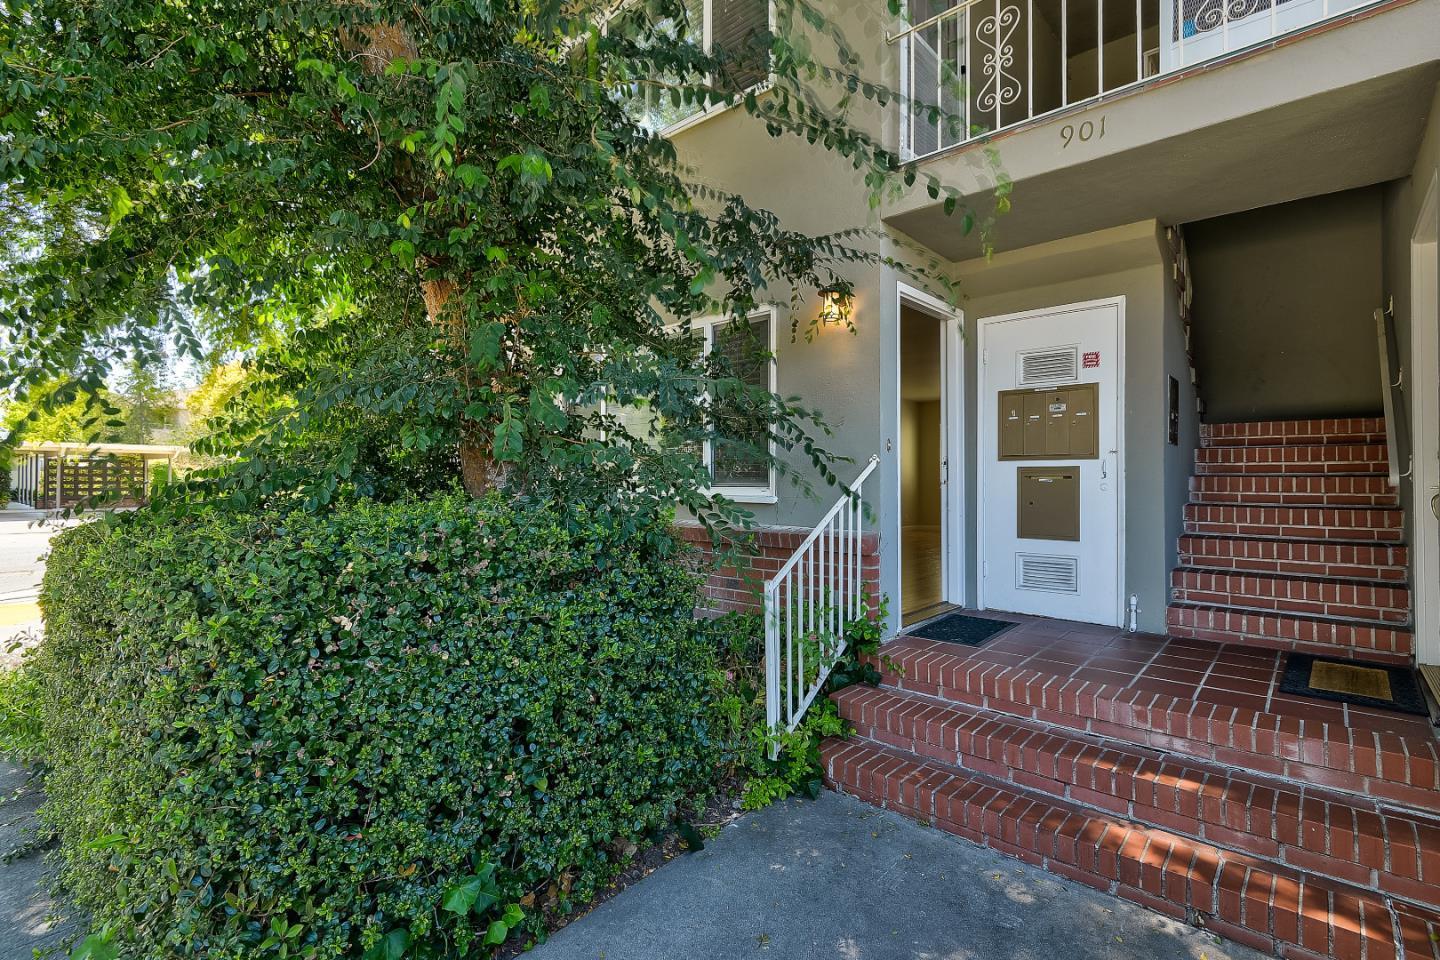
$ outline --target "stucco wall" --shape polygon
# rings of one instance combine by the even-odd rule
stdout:
[[[1164,453],[1163,506],[1164,533],[1160,543],[1160,565],[1167,574],[1176,565],[1179,539],[1183,532],[1183,506],[1189,499],[1189,480],[1193,472],[1195,450],[1199,444],[1199,415],[1197,409],[1197,391],[1191,375],[1184,328],[1180,316],[1179,293],[1173,280],[1174,273],[1166,266],[1162,278],[1162,295],[1164,312],[1162,397],[1165,439]],[[1168,442],[1168,377],[1174,377],[1179,385],[1179,419],[1178,442],[1172,446]],[[1167,579],[1162,599],[1158,606],[1152,594],[1142,598],[1142,620],[1154,629],[1156,615],[1164,619],[1164,606],[1169,600],[1169,584]],[[1170,256],[1170,243],[1161,226],[1158,239],[1163,256]]]
[[[965,291],[961,398],[964,468],[951,475],[964,486],[965,544],[963,558],[966,599],[975,598],[976,558],[973,518],[983,505],[976,503],[976,358],[972,349],[978,317],[1120,295],[1126,298],[1125,510],[1127,527],[1125,588],[1139,598],[1141,629],[1163,631],[1168,586],[1198,427],[1162,227],[1151,220],[952,265]],[[882,463],[866,489],[872,527],[879,534],[883,592],[898,598],[898,536],[902,487],[897,284],[908,280],[902,271],[880,265],[851,268],[856,332],[824,327],[812,343],[790,338],[790,290],[769,291],[781,306],[777,379],[780,393],[798,397],[823,415],[830,431],[821,444],[854,462],[837,468],[843,480],[855,475],[872,454]],[[673,138],[682,159],[706,185],[743,194],[751,204],[773,210],[792,228],[815,234],[867,225],[875,231],[864,243],[885,256],[917,256],[870,209],[864,185],[845,160],[794,138],[774,138],[741,111],[731,110],[690,127]],[[1314,288],[1333,286],[1345,274],[1347,289],[1365,292],[1365,306],[1357,311],[1316,293],[1315,309],[1356,317],[1367,338],[1363,347],[1331,344],[1324,352],[1355,359],[1355,383],[1372,382],[1367,411],[1379,406],[1368,321],[1383,288],[1396,289],[1395,264],[1381,264],[1381,193],[1374,189],[1357,193],[1354,216],[1312,216],[1311,231],[1299,231],[1322,249],[1301,257],[1272,214],[1253,236],[1230,227],[1229,242],[1213,245],[1231,258],[1241,242],[1258,244],[1240,267],[1262,259],[1264,286],[1235,302],[1249,311],[1278,283],[1274,263],[1287,263]],[[779,478],[776,503],[753,507],[759,524],[809,527],[835,499],[835,490],[806,490],[815,475],[803,453],[784,457],[795,476]],[[896,47],[883,43],[883,26],[871,12],[848,26],[868,73],[886,82],[897,76]],[[930,166],[957,184],[987,185],[991,174],[972,154]],[[876,109],[858,99],[852,120],[896,142],[894,111]],[[1103,146],[1123,150],[1156,138],[1154,125],[1116,125]],[[1168,376],[1180,381],[1182,422],[1179,445],[1166,443]],[[1017,187],[1016,210],[1036,211],[1063,227],[1066,204],[1049,205]],[[1010,173],[1032,173],[1018,135],[1000,143],[1002,162]],[[1191,237],[1192,267],[1198,282],[1215,273],[1233,289],[1236,270],[1211,271],[1200,258],[1204,240]],[[1110,208],[1133,191],[1100,189],[1087,182],[1093,201],[1071,191],[1072,203],[1101,203]],[[1161,184],[1170,196],[1181,188],[1171,172],[1141,171],[1144,182]],[[1215,81],[1197,76],[1173,87],[1194,98]],[[1412,199],[1399,190],[1385,192],[1384,210],[1403,211]],[[803,328],[819,307],[813,300],[796,303],[793,319]],[[1244,326],[1238,310],[1222,312],[1212,331]],[[1421,161],[1433,168],[1437,141],[1433,118]],[[1013,214],[999,222],[1000,235],[1015,240],[1023,236]],[[1225,343],[1227,363],[1254,353],[1232,338]],[[1226,388],[1222,369],[1202,369],[1202,384]],[[1053,129],[1043,147],[1045,170],[1057,165]],[[1302,304],[1291,312],[1312,323],[1310,306]],[[1142,196],[1148,208],[1130,218],[1164,213]],[[949,236],[959,232],[952,221],[943,225]]]
[[[1381,404],[1375,353],[1373,311],[1382,304],[1381,194],[1378,186],[1306,199],[1185,225],[1194,285],[1194,343],[1207,421],[1214,422],[1375,414]]]
[[[873,234],[847,241],[875,252],[909,262],[914,258],[909,248],[896,244],[870,204],[863,180],[846,159],[794,136],[772,137],[761,124],[736,107],[685,128],[671,137],[682,162],[690,166],[693,178],[712,188],[741,194],[750,205],[777,213],[786,228],[817,235],[860,227],[872,227]],[[823,327],[808,344],[802,334],[821,306],[813,296],[792,304],[790,289],[771,289],[766,294],[781,308],[777,341],[777,388],[781,396],[795,396],[823,415],[830,434],[818,436],[820,446],[852,462],[841,462],[833,468],[844,483],[858,474],[869,457],[880,452],[881,342],[895,335],[897,321],[892,271],[877,265],[862,265],[840,271],[854,285],[853,334],[840,326]],[[777,503],[751,505],[756,523],[812,526],[840,495],[828,486],[813,487],[818,477],[807,455],[798,451],[780,456],[789,471],[777,478]],[[835,19],[861,58],[862,72],[884,84],[898,76],[897,49],[883,40],[888,19],[883,5],[846,7]],[[894,142],[894,114],[856,96],[847,116],[852,125]],[[876,505],[881,491],[872,483],[867,489],[867,500]],[[800,335],[792,338],[791,321],[798,323]]]
[[[1383,193],[1384,245],[1383,261],[1385,293],[1393,302],[1398,352],[1411,392],[1417,389],[1440,390],[1440,371],[1414,369],[1411,353],[1411,340],[1414,318],[1411,300],[1411,240],[1427,190],[1440,176],[1440,86],[1438,86],[1426,117],[1417,119],[1423,126],[1424,132],[1411,175],[1385,184]],[[1414,543],[1415,491],[1408,479],[1402,482],[1401,497],[1406,513],[1407,541]]]

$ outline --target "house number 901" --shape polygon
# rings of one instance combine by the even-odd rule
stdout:
[[[1106,118],[1102,115],[1097,122],[1086,120],[1078,124],[1065,124],[1060,131],[1060,135],[1063,141],[1062,149],[1067,148],[1076,141],[1087,142],[1104,138],[1106,128]]]

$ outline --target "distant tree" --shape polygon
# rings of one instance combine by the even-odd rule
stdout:
[[[0,189],[25,215],[0,235],[44,236],[17,268],[0,320],[15,333],[0,369],[0,387],[27,393],[48,382],[95,393],[116,362],[154,363],[157,332],[182,353],[202,355],[202,334],[235,346],[257,341],[249,390],[259,392],[201,452],[233,456],[219,483],[240,504],[298,484],[315,505],[346,484],[377,434],[400,451],[453,451],[466,490],[580,485],[617,503],[682,504],[704,517],[735,517],[738,508],[712,496],[701,445],[721,432],[753,456],[798,449],[825,475],[831,461],[815,411],[750,384],[740,373],[764,347],[753,343],[741,359],[705,358],[677,318],[714,313],[743,319],[762,299],[796,297],[840,282],[846,264],[890,265],[945,293],[946,282],[924,257],[893,261],[876,229],[813,237],[790,229],[772,214],[692,181],[669,143],[645,126],[635,98],[677,106],[737,104],[777,137],[800,137],[850,162],[873,199],[920,182],[968,232],[976,218],[957,192],[902,159],[852,119],[856,103],[883,105],[901,98],[865,71],[841,29],[808,0],[777,0],[774,27],[706,48],[683,0],[643,0],[622,4],[556,0],[240,2],[200,5],[169,0],[6,0],[0,47]],[[329,431],[325,455],[294,466],[319,428]],[[644,428],[606,411],[639,405],[648,412]]]
[[[123,424],[111,433],[115,442],[136,443],[148,443],[173,440],[176,419],[180,406],[173,379],[166,367],[134,364],[128,371],[117,391],[117,405],[120,410],[119,419]]]

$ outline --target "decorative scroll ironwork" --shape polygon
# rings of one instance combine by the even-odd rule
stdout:
[[[981,111],[993,111],[999,106],[1005,106],[1016,102],[1023,91],[1019,78],[1008,72],[1015,62],[1015,50],[1012,38],[1020,19],[1019,7],[1011,4],[1001,8],[997,4],[997,13],[980,20],[977,26],[977,38],[987,46],[980,64],[984,81],[976,103]]]
[[[1236,22],[1263,10],[1269,11],[1271,0],[1205,0],[1194,9],[1184,26],[1191,28],[1184,31],[1183,36],[1212,31],[1221,27],[1227,22]]]

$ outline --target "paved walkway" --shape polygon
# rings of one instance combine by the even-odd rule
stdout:
[[[56,946],[65,934],[64,927],[51,922],[52,902],[45,892],[43,881],[46,870],[43,853],[37,851],[7,862],[0,860],[0,960],[32,960],[35,949]],[[34,812],[40,801],[39,793],[32,793],[19,800],[0,805],[0,857],[22,845],[31,835],[34,824]],[[8,798],[24,783],[25,775],[22,769],[0,758],[0,796]]]
[[[793,960],[1191,960],[1259,960],[1261,955],[1148,911],[859,802],[827,792],[818,801],[782,803],[734,822],[701,852],[680,857],[564,929],[527,956],[540,960],[726,960],[764,956]]]

